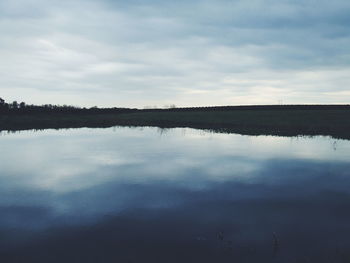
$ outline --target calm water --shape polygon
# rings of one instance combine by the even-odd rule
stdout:
[[[156,128],[113,128],[103,129],[50,130],[37,132],[29,131],[12,134],[2,133],[0,137],[0,262],[200,262],[350,262],[350,141],[336,140],[326,137],[302,138],[286,138],[266,136],[253,137],[230,134],[218,134],[188,129],[161,130]]]

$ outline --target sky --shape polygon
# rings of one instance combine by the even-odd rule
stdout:
[[[350,0],[344,0],[204,0],[45,0],[0,0],[0,96],[7,101],[24,101],[30,104],[65,104],[89,107],[93,106],[108,107],[163,107],[168,105],[187,106],[268,104],[350,103]]]

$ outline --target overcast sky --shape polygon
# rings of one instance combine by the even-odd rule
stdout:
[[[140,107],[156,105],[160,107],[170,104],[181,106],[299,103],[350,103],[350,0],[344,0],[206,0],[1,0],[0,7],[0,96],[9,101],[15,100],[38,104],[68,104],[82,106],[107,106]]]

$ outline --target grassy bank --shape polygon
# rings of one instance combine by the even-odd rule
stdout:
[[[245,134],[262,135],[281,135],[285,136],[306,135],[329,135],[337,138],[350,139],[350,107],[346,106],[321,106],[313,107],[309,106],[261,107],[253,108],[227,107],[205,108],[182,109],[162,110],[140,110],[136,112],[128,113],[107,113],[91,114],[55,113],[0,115],[0,130],[14,130],[60,128],[95,127],[108,127],[117,125],[128,126],[155,126],[164,128],[177,127],[188,127]]]

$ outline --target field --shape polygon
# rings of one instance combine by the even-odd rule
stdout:
[[[31,114],[30,113],[4,114],[0,115],[0,130],[12,130],[60,128],[95,127],[128,126],[154,126],[162,128],[181,127],[187,127],[211,130],[222,132],[227,132],[256,135],[280,135],[284,136],[307,135],[328,135],[337,138],[350,139],[350,107],[346,106],[284,106],[277,107],[269,106],[258,106],[256,107],[224,107],[202,108],[188,108],[165,110],[139,110],[128,113],[117,113],[109,112],[89,113],[85,112],[77,113],[61,113],[51,112]]]

